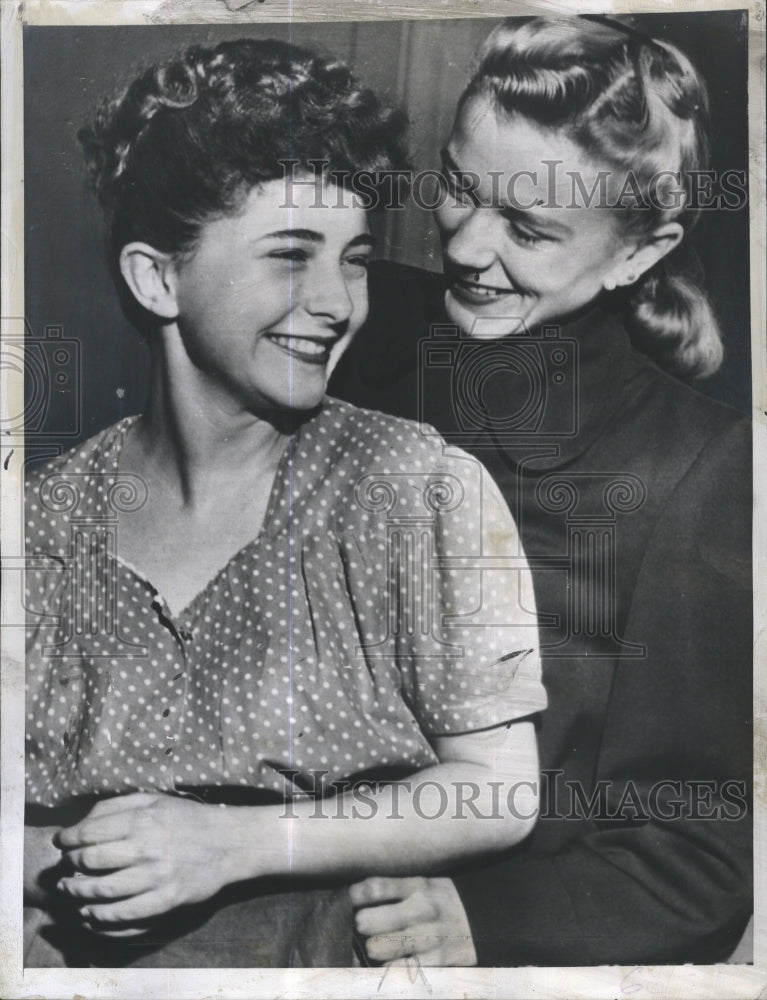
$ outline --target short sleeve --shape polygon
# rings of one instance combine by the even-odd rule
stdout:
[[[490,475],[476,459],[457,449],[452,449],[425,485],[422,507],[423,523],[402,524],[400,541],[390,540],[396,554],[392,589],[398,638],[397,655],[405,697],[425,734],[446,735],[488,728],[533,714],[546,707],[546,695],[541,679],[536,610],[531,576],[513,517]]]

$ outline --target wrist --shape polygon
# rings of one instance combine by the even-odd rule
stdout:
[[[209,807],[217,810],[216,821],[216,842],[222,846],[218,853],[222,887],[240,881],[261,877],[272,873],[265,864],[263,845],[265,840],[265,835],[261,829],[260,814],[265,807],[231,806]]]

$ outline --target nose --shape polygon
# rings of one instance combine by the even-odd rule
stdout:
[[[486,270],[493,264],[495,257],[492,227],[492,213],[475,206],[463,206],[452,211],[450,220],[444,220],[449,223],[443,226],[445,255],[449,263],[456,267],[476,271]]]
[[[354,310],[354,304],[346,281],[339,265],[332,265],[327,267],[314,269],[312,275],[308,275],[303,291],[304,307],[309,314],[333,326],[345,323],[349,320]]]

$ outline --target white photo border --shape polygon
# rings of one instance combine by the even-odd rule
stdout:
[[[643,997],[746,998],[767,995],[767,811],[765,800],[767,685],[767,352],[765,298],[765,3],[695,0],[616,2],[534,0],[443,0],[439,3],[377,0],[26,0],[0,0],[2,27],[2,273],[0,281],[0,315],[5,333],[6,318],[24,316],[24,270],[22,29],[24,25],[233,24],[273,22],[492,17],[542,13],[664,13],[746,9],[749,15],[749,112],[752,359],[755,487],[754,518],[755,589],[754,600],[754,766],[755,936],[753,965],[623,967],[423,969],[419,968],[242,970],[238,969],[23,969],[22,953],[23,723],[23,629],[0,629],[2,656],[2,809],[0,813],[0,996],[8,998],[172,998],[341,997],[504,997],[521,996],[587,998]],[[2,528],[6,551],[21,551],[21,461],[15,461],[0,473]],[[0,420],[23,411],[23,374],[5,366],[0,371]],[[19,573],[4,565],[3,615],[11,615],[18,595]]]

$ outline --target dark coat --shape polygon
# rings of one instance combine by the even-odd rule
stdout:
[[[561,965],[717,962],[731,954],[752,912],[750,788],[752,767],[751,451],[749,421],[670,377],[633,349],[618,316],[596,307],[566,325],[489,343],[466,342],[444,323],[440,277],[382,264],[371,275],[371,315],[331,381],[330,392],[357,404],[431,422],[448,438],[475,454],[495,476],[514,515],[533,571],[549,707],[539,721],[543,800],[541,817],[532,836],[508,855],[453,874],[466,909],[481,965]]]

